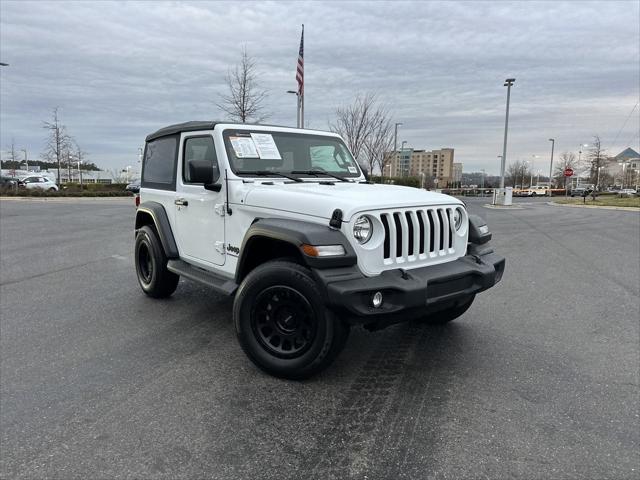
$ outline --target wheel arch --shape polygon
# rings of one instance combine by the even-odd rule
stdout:
[[[179,256],[177,245],[171,229],[167,214],[163,205],[157,202],[144,202],[137,208],[135,220],[135,231],[146,225],[153,227],[157,233],[167,258],[178,258]]]
[[[354,265],[357,261],[355,252],[343,234],[339,231],[320,224],[296,220],[276,219],[257,219],[246,232],[240,251],[240,255],[236,272],[236,283],[240,283],[253,268],[267,261],[285,257],[295,259],[298,263],[311,268],[329,268]],[[344,256],[319,258],[303,254],[300,247],[304,244],[315,245],[342,245],[346,252]]]

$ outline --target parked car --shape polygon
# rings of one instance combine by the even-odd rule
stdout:
[[[140,180],[138,179],[139,180],[135,180],[127,185],[125,189],[135,194],[139,193],[140,189]]]
[[[37,189],[45,191],[58,191],[59,189],[55,182],[48,178],[43,176],[30,176],[23,179],[19,181],[19,186],[25,188],[29,190]]]
[[[135,223],[135,269],[142,292],[154,298],[170,297],[178,287],[180,277],[205,284],[218,292],[234,298],[233,317],[238,341],[250,360],[272,375],[295,379],[307,378],[327,367],[345,345],[351,326],[361,325],[370,330],[379,330],[396,322],[414,319],[441,324],[454,320],[470,308],[476,295],[494,286],[502,277],[506,261],[488,244],[492,235],[484,220],[468,212],[464,203],[455,197],[410,187],[369,183],[341,137],[335,133],[286,127],[189,122],[163,128],[147,137]]]
[[[587,189],[583,187],[577,187],[573,189],[572,189],[570,193],[571,198],[572,197],[576,197],[576,196],[580,197],[585,196],[585,191],[586,193]]]
[[[7,188],[15,188],[18,184],[18,179],[14,177],[1,176],[0,179],[0,188],[6,189]]]
[[[618,195],[621,197],[629,197],[636,196],[637,194],[636,190],[626,188],[628,189],[623,189],[618,192]]]

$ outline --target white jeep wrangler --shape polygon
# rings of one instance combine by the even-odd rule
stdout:
[[[176,290],[180,277],[201,282],[224,294],[234,296],[233,317],[239,342],[248,357],[260,368],[273,375],[295,379],[306,378],[328,366],[344,346],[351,326],[358,324],[372,330],[412,318],[440,324],[455,319],[471,307],[475,294],[494,286],[502,277],[505,261],[486,245],[492,235],[480,217],[468,215],[463,203],[452,197],[414,188],[368,183],[341,138],[333,133],[283,127],[206,122],[189,122],[163,128],[147,137],[135,223],[135,262],[138,280],[145,294],[158,298],[168,297]]]

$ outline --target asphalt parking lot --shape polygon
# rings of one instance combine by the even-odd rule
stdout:
[[[469,209],[486,217],[494,234],[493,246],[508,259],[502,284],[478,297],[469,312],[445,328],[406,323],[375,333],[354,329],[344,351],[333,366],[319,376],[304,382],[282,381],[260,373],[245,357],[236,342],[231,319],[231,302],[198,285],[182,281],[173,298],[162,302],[144,297],[137,284],[132,260],[134,207],[131,198],[90,201],[0,201],[1,364],[0,369],[0,478],[333,478],[337,479],[456,478],[640,478],[639,357],[640,213],[550,206],[542,199],[516,201],[522,209],[502,210],[483,208],[488,199],[468,199]]]

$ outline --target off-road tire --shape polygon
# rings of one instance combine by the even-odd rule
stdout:
[[[434,313],[421,318],[421,322],[436,325],[441,325],[452,321],[464,314],[470,307],[475,299],[475,295],[461,300],[451,307]]]
[[[172,295],[176,290],[180,277],[167,269],[167,258],[157,234],[153,228],[145,225],[138,230],[135,241],[134,258],[137,276],[138,281],[144,293],[154,298],[166,298]]]
[[[245,277],[236,293],[233,309],[233,315],[237,338],[244,352],[255,365],[269,374],[283,378],[299,380],[313,376],[331,364],[345,345],[349,332],[349,326],[327,309],[319,288],[310,271],[303,266],[290,261],[274,260],[258,266]]]

